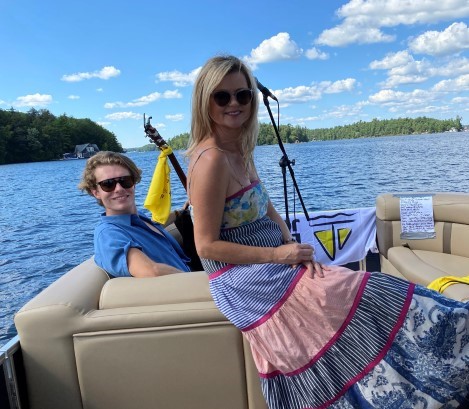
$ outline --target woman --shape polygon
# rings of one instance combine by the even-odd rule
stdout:
[[[129,157],[118,153],[107,151],[101,151],[87,160],[81,181],[78,187],[97,199],[98,204],[104,207],[105,211],[95,229],[94,235],[95,263],[113,276],[153,277],[189,271],[188,260],[180,246],[173,237],[164,230],[163,226],[153,222],[138,211],[135,201],[135,186],[141,181],[141,171]]]
[[[217,306],[243,333],[250,343],[266,400],[270,408],[355,408],[454,407],[465,402],[469,389],[469,334],[468,305],[444,298],[437,293],[382,273],[355,272],[341,267],[321,266],[315,262],[312,246],[292,242],[287,226],[272,205],[256,171],[253,155],[258,129],[257,118],[258,100],[256,83],[249,69],[237,58],[229,56],[211,58],[201,70],[194,86],[188,182],[197,250],[210,279],[210,289]]]

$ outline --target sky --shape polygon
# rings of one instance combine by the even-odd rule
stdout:
[[[297,125],[311,129],[326,128],[363,121],[423,116],[440,119],[462,118],[462,124],[469,124],[469,0],[339,0],[307,1],[288,0],[188,1],[66,0],[0,0],[0,108],[26,112],[32,108],[49,110],[52,114],[91,119],[115,134],[123,148],[140,147],[150,142],[143,132],[143,115],[152,116],[152,123],[166,141],[190,130],[191,97],[194,80],[202,65],[214,55],[229,54],[239,57],[249,65],[260,82],[277,97],[279,105],[272,99],[269,103],[275,118],[280,111],[280,125]],[[259,112],[259,121],[270,123],[267,109],[261,102]]]

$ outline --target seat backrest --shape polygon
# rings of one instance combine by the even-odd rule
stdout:
[[[240,332],[216,308],[209,291],[207,274],[203,272],[183,273],[154,278],[118,278],[112,279],[90,259],[68,272],[29,302],[16,314],[15,321],[23,351],[30,409],[99,409],[103,408],[124,409],[135,406],[144,409],[166,409],[190,407],[248,409],[265,409],[266,405],[261,393],[260,384],[249,349]]]
[[[433,211],[436,237],[432,239],[401,239],[400,195],[407,194],[403,192],[399,193],[387,193],[379,195],[376,200],[376,218],[377,240],[380,253],[387,258],[388,248],[405,245],[414,250],[425,250],[457,255],[469,258],[469,224],[469,194],[463,193],[446,193],[418,192],[423,195],[427,194],[432,195]]]

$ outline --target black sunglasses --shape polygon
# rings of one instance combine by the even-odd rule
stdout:
[[[104,192],[110,192],[114,191],[117,184],[118,182],[124,189],[128,189],[134,186],[135,183],[133,177],[130,175],[127,176],[117,177],[116,178],[106,179],[97,183],[101,188]]]
[[[215,102],[218,106],[223,107],[229,104],[231,100],[231,96],[234,95],[237,101],[240,105],[246,105],[251,102],[253,97],[253,93],[252,89],[240,89],[232,94],[227,91],[217,91],[212,94],[213,98]]]

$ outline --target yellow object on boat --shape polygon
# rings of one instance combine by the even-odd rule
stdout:
[[[449,286],[453,284],[463,283],[464,284],[469,284],[469,276],[460,277],[454,276],[445,276],[437,279],[431,282],[427,287],[427,288],[435,290],[441,293]]]
[[[162,149],[157,162],[147,195],[143,206],[152,213],[152,220],[164,225],[171,211],[171,201],[170,178],[170,169],[167,156],[172,153],[171,147],[167,146]]]

